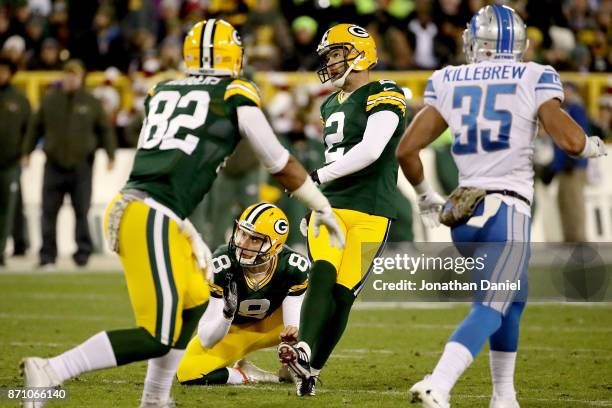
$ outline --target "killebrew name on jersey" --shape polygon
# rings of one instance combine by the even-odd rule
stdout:
[[[462,66],[453,68],[449,67],[444,71],[443,82],[450,82],[469,81],[495,79],[521,79],[526,70],[526,66],[508,65],[500,65],[498,66]]]

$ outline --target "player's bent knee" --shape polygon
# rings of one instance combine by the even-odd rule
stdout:
[[[176,376],[180,384],[187,385],[197,385],[201,384],[201,379],[208,374],[211,370],[198,363],[197,359],[191,359],[186,355],[181,362],[178,367]]]
[[[184,358],[177,370],[177,379],[180,384],[187,385],[194,385],[193,381],[201,377],[203,373],[198,372],[192,364],[186,363]]]
[[[337,273],[337,267],[332,263],[326,260],[317,260],[312,263],[311,269],[311,273],[313,278],[316,276],[321,276],[321,274],[328,274],[333,273],[335,276]]]
[[[502,313],[495,308],[484,304],[477,303],[472,305],[472,308],[468,316],[468,319],[478,322],[479,325],[484,325],[493,329],[497,329],[501,325],[502,319]]]
[[[336,282],[337,276],[337,270],[334,265],[327,261],[321,260],[319,261],[315,261],[312,266],[310,272],[310,281],[309,285],[311,288],[315,288],[332,291],[333,286]]]
[[[164,344],[150,333],[146,331],[147,336],[145,342],[143,338],[142,347],[147,350],[153,357],[152,358],[160,357],[166,354],[171,350],[172,346],[171,344]]]
[[[164,345],[153,336],[143,327],[129,329],[108,331],[107,333],[118,365],[122,365],[137,361],[160,357],[168,353],[171,349],[171,345]]]
[[[182,318],[183,322],[181,332],[179,336],[174,345],[174,348],[185,349],[190,341],[199,321],[207,306],[208,302],[200,305],[193,308],[184,310],[182,314]]]

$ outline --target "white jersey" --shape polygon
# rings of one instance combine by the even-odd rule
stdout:
[[[459,170],[459,185],[483,188],[489,190],[511,190],[533,201],[533,142],[538,130],[537,112],[542,103],[553,98],[563,101],[563,88],[558,74],[552,67],[530,62],[481,62],[459,66],[449,66],[434,72],[427,84],[424,96],[425,103],[436,108],[448,124],[453,135],[452,154]],[[531,209],[521,200],[505,196],[500,196],[507,204],[516,206],[518,210],[529,215]]]

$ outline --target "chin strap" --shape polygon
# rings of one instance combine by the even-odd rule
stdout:
[[[345,72],[341,77],[337,79],[332,81],[332,85],[338,88],[342,88],[348,75],[354,68],[359,61],[364,58],[364,53],[362,52],[359,56],[355,58],[351,64]]]

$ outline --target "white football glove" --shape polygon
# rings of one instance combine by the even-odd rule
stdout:
[[[183,222],[181,229],[182,233],[190,240],[193,254],[196,259],[198,266],[204,273],[206,279],[212,282],[213,274],[212,252],[203,240],[200,235],[191,222],[187,218]]]
[[[333,212],[331,206],[327,206],[320,211],[313,211],[312,215],[313,219],[313,228],[314,238],[318,237],[320,232],[320,226],[323,225],[327,228],[330,240],[330,245],[341,249],[344,248],[345,242],[345,237],[343,232],[339,225]]]
[[[307,217],[305,217],[301,219],[299,227],[301,234],[305,237],[309,236],[308,235],[308,222],[306,218]]]
[[[421,217],[424,225],[428,228],[434,228],[440,226],[439,215],[445,203],[445,201],[436,191],[430,190],[418,196],[418,204]]]
[[[605,144],[601,138],[597,136],[593,136],[589,137],[587,135],[586,139],[585,146],[583,150],[577,157],[584,158],[595,158],[607,155],[606,148]]]

